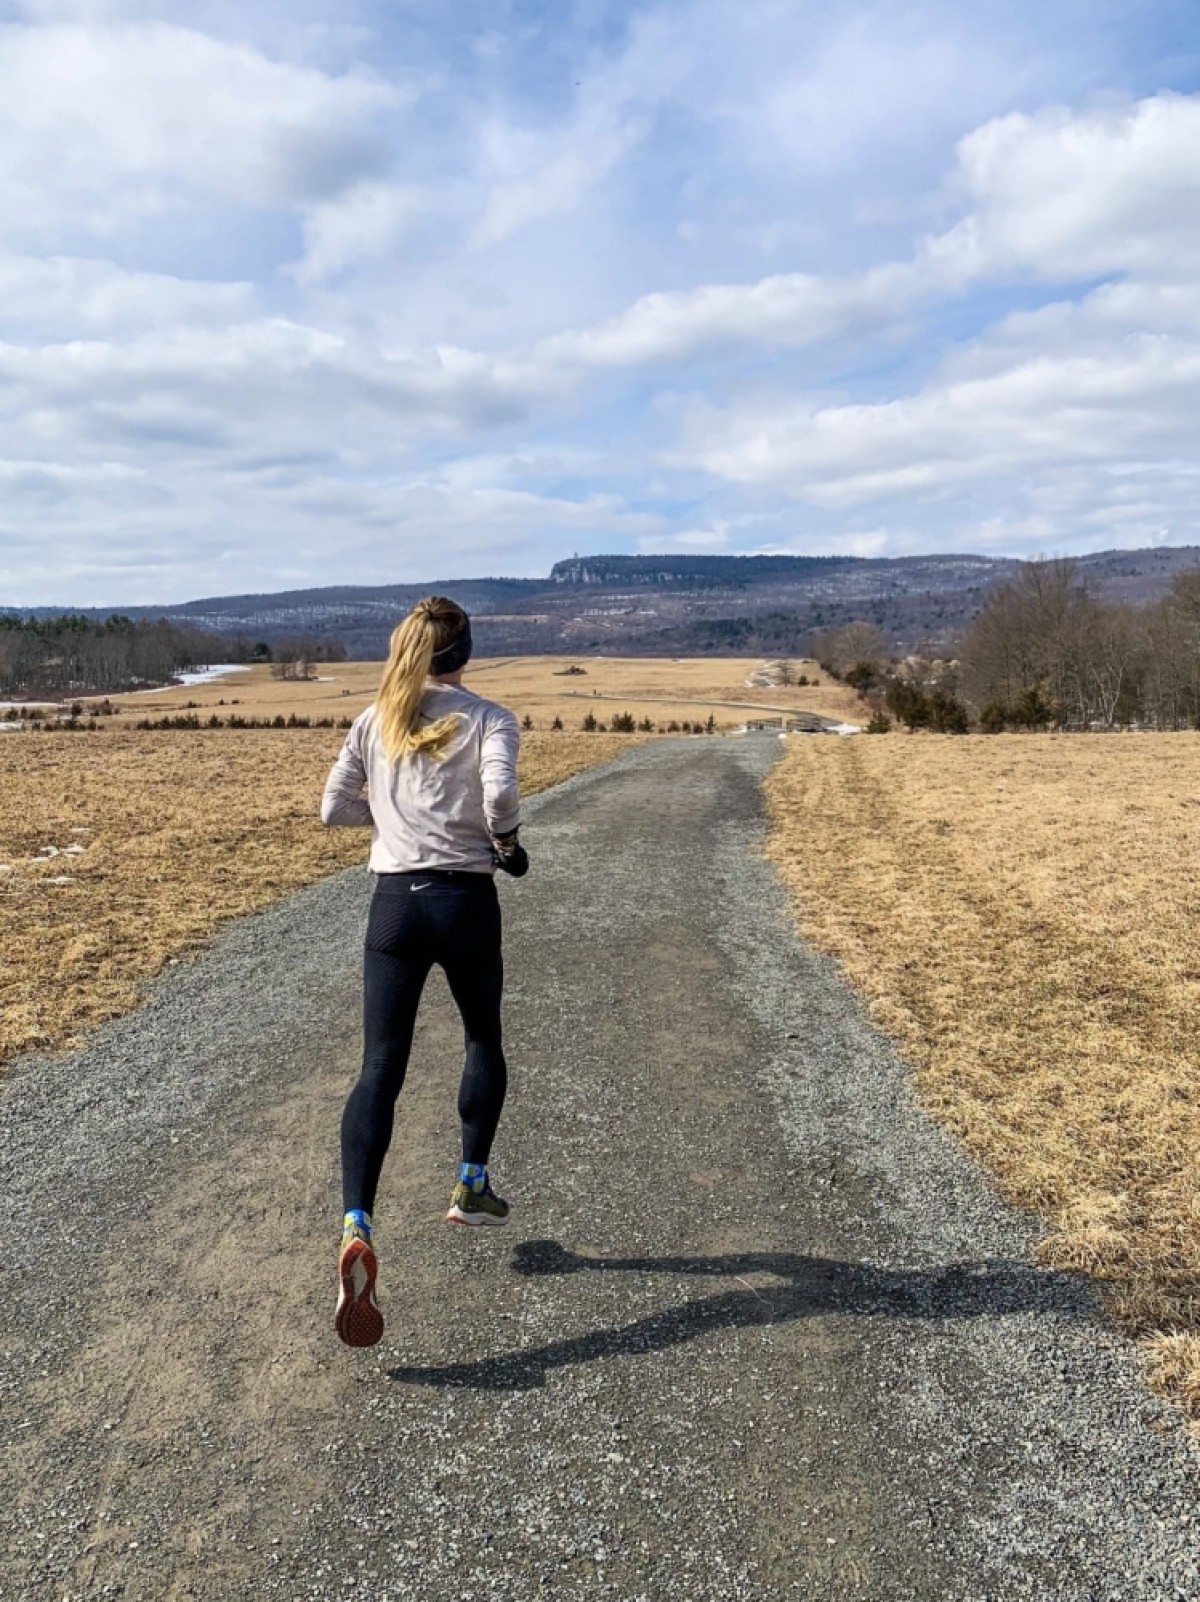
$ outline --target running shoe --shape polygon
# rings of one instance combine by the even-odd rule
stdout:
[[[494,1194],[489,1181],[482,1192],[477,1192],[468,1184],[460,1181],[454,1188],[446,1221],[470,1226],[491,1225],[504,1225],[508,1223],[510,1210],[508,1203]]]
[[[350,1347],[367,1347],[378,1343],[383,1333],[384,1320],[375,1298],[375,1285],[378,1266],[369,1231],[356,1224],[348,1224],[343,1234],[338,1267],[339,1296],[335,1317],[335,1329],[341,1341]]]

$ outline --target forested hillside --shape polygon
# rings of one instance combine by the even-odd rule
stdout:
[[[628,655],[799,654],[809,632],[863,619],[880,628],[899,651],[951,644],[979,613],[989,589],[1016,576],[1022,565],[1012,558],[957,554],[878,559],[843,557],[841,556],[589,555],[556,564],[547,578],[447,580],[377,586],[343,585],[277,593],[216,597],[165,607],[121,608],[133,620],[166,620],[270,645],[299,636],[339,641],[353,659],[381,658],[394,624],[421,594],[449,592],[472,612],[479,651],[491,655],[547,653]],[[1094,554],[1077,559],[1077,575],[1101,598],[1139,606],[1166,595],[1175,575],[1200,567],[1200,549],[1171,548]],[[83,613],[93,624],[105,621],[106,609]]]

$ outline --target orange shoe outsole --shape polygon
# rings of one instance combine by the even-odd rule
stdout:
[[[364,1240],[354,1239],[341,1252],[338,1268],[340,1292],[335,1318],[335,1330],[340,1340],[350,1347],[369,1347],[379,1342],[384,1328],[383,1316],[375,1301],[375,1284],[378,1266],[374,1251]]]

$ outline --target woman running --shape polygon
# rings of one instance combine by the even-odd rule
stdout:
[[[327,826],[372,826],[370,865],[377,877],[369,914],[364,957],[364,1050],[362,1070],[343,1111],[341,1141],[344,1214],[335,1330],[350,1346],[373,1346],[384,1332],[375,1294],[377,1260],[372,1241],[372,1215],[380,1172],[393,1132],[394,1105],[405,1078],[421,991],[433,963],[442,966],[463,1022],[467,1054],[457,1103],[462,1126],[462,1164],[446,1220],[463,1225],[507,1224],[510,1207],[490,1187],[487,1163],[506,1092],[507,1072],[501,1041],[501,915],[493,878],[496,867],[520,876],[529,863],[518,837],[518,724],[513,713],[470,692],[460,682],[472,649],[469,618],[460,606],[444,597],[423,598],[395,629],[376,701],[355,720],[325,786],[320,816]]]

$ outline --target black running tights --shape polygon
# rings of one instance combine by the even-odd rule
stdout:
[[[428,872],[380,875],[370,909],[364,956],[364,1054],[361,1074],[347,1100],[342,1119],[341,1138],[344,1208],[373,1211],[380,1172],[392,1137],[395,1103],[405,1079],[419,1001],[430,968],[441,965],[464,1024],[466,1054],[458,1101],[464,1161],[486,1164],[507,1091],[507,1068],[502,1048],[500,1010],[503,980],[500,907],[490,874]]]

